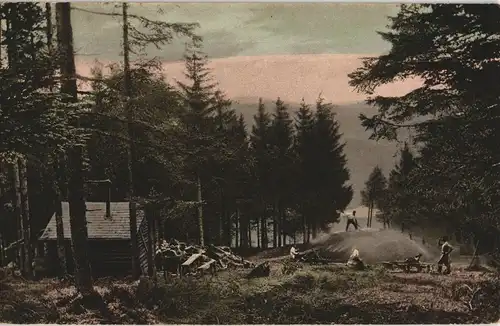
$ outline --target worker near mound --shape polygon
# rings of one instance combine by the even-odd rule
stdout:
[[[441,246],[441,255],[439,260],[437,264],[438,266],[438,273],[441,273],[443,264],[446,268],[444,274],[449,274],[451,271],[451,267],[450,260],[449,256],[453,249],[453,247],[449,244],[448,240],[448,236],[444,236],[438,241],[438,245]]]
[[[352,224],[355,228],[357,231],[359,225],[357,220],[355,216],[356,215],[356,211],[354,210],[352,213],[352,215],[348,215],[347,218],[347,222],[345,231],[347,232],[349,228],[350,225]]]

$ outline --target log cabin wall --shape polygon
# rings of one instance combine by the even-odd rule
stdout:
[[[89,255],[93,277],[118,276],[125,276],[131,274],[131,265],[132,263],[130,254],[131,250],[131,245],[130,240],[88,240],[89,250]],[[48,274],[52,276],[58,274],[58,262],[56,241],[47,241],[48,253],[45,258],[46,262],[49,267]],[[74,274],[74,264],[72,254],[70,241],[65,241],[67,269],[69,274]]]

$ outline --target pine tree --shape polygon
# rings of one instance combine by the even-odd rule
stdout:
[[[302,99],[299,110],[296,114],[295,124],[296,136],[294,144],[295,162],[295,197],[296,209],[301,213],[303,230],[302,231],[304,242],[309,242],[310,238],[311,221],[313,205],[315,198],[315,186],[313,178],[313,172],[315,168],[314,153],[315,144],[314,131],[314,123],[315,125],[314,114],[308,104]]]
[[[211,161],[219,160],[221,151],[221,145],[214,141],[216,137],[214,134],[216,124],[214,116],[218,107],[224,106],[228,104],[221,93],[217,92],[217,84],[212,82],[211,71],[207,66],[208,62],[207,56],[202,51],[200,42],[194,41],[191,45],[187,46],[184,58],[186,71],[185,76],[189,83],[177,82],[178,86],[182,95],[186,111],[183,118],[186,132],[186,139],[190,144],[186,147],[189,162],[189,172],[194,176],[196,186],[197,206],[197,217],[200,243],[204,244],[205,240],[204,229],[203,206],[203,201],[202,197],[203,189],[202,184],[209,183],[211,174],[211,171],[205,171],[204,166]]]
[[[272,155],[271,168],[272,188],[274,220],[274,225],[273,230],[274,238],[273,242],[275,247],[280,247],[282,243],[281,238],[283,234],[283,243],[286,243],[286,233],[283,232],[283,226],[286,222],[286,209],[291,200],[292,177],[293,157],[293,145],[294,133],[291,119],[286,105],[279,97],[275,103],[275,109],[270,130],[270,148]]]
[[[398,163],[390,173],[387,188],[387,200],[388,212],[383,212],[387,217],[390,224],[395,223],[401,226],[402,231],[415,223],[414,218],[412,201],[410,189],[412,187],[412,183],[410,177],[412,170],[415,168],[414,157],[407,143],[405,143],[400,153],[400,159]]]
[[[369,208],[367,223],[367,227],[371,227],[372,223],[373,214],[373,210],[376,208],[380,209],[382,205],[380,204],[383,202],[386,190],[387,185],[387,181],[382,171],[379,166],[375,166],[365,183],[365,188],[361,192],[362,204]],[[385,228],[385,221],[384,226]]]
[[[268,248],[267,213],[267,209],[269,194],[271,176],[270,172],[271,166],[271,154],[269,146],[270,140],[270,135],[271,119],[269,114],[266,110],[263,100],[259,98],[258,111],[254,118],[254,123],[251,134],[250,139],[253,159],[255,163],[255,178],[258,185],[257,190],[258,195],[257,204],[260,217],[260,226],[261,248]]]
[[[313,156],[316,163],[312,179],[316,185],[317,198],[314,205],[315,217],[312,221],[313,238],[318,228],[326,228],[329,223],[337,222],[339,217],[337,211],[343,211],[348,205],[352,199],[353,193],[352,186],[348,184],[350,178],[350,174],[347,165],[347,160],[343,151],[345,144],[341,142],[342,135],[339,129],[339,124],[335,117],[332,104],[324,102],[323,98],[319,98],[316,103],[315,124],[314,129],[315,149]]]

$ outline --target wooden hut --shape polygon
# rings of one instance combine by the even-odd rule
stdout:
[[[129,202],[86,202],[86,215],[88,235],[88,250],[91,267],[94,276],[112,276],[127,275],[131,273],[132,261],[131,256],[130,217]],[[49,274],[57,273],[58,262],[57,247],[56,218],[54,213],[39,240],[45,246],[45,265],[50,267]],[[137,209],[137,216],[138,242],[141,269],[143,273],[147,274],[147,220],[144,216],[144,211]],[[65,245],[67,268],[69,273],[73,273],[74,267],[71,246],[71,237],[69,211],[69,202],[62,202],[62,215]]]

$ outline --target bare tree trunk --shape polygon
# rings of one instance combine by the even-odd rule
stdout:
[[[240,209],[241,208],[237,207],[237,218],[240,222],[240,247],[244,248],[248,248],[249,246],[249,234],[248,230],[249,228],[248,219],[248,215],[244,212],[243,217],[240,213]]]
[[[56,179],[54,183],[54,189],[56,196],[55,215],[56,223],[57,245],[57,250],[59,261],[59,272],[61,277],[66,276],[68,272],[67,270],[66,253],[63,223],[62,214],[63,216],[62,207],[62,197],[63,189],[62,184],[64,169],[61,162],[64,162],[64,157],[60,156],[55,158],[55,170]]]
[[[88,237],[87,231],[83,165],[83,150],[82,146],[76,146],[70,150],[69,160],[72,173],[69,181],[68,192],[71,236],[72,240],[72,247],[75,269],[75,281],[78,291],[82,294],[84,298],[95,298],[96,293],[93,288],[93,283],[88,255],[87,241]],[[61,92],[69,96],[69,101],[76,102],[77,96],[76,71],[74,57],[72,25],[71,24],[71,3],[56,3],[56,16],[58,45],[61,57],[60,63],[62,79],[61,88]]]
[[[370,225],[370,219],[371,207],[371,203],[368,203],[368,207],[367,222],[366,227],[368,228]]]
[[[0,69],[3,68],[3,49],[3,44],[2,46],[3,40],[3,19],[0,18]]]
[[[281,228],[280,228],[283,235],[283,238],[282,245],[285,246],[287,245],[287,232],[285,232],[284,223],[285,225],[286,219],[286,209],[281,208],[280,210],[281,214]]]
[[[31,224],[28,194],[27,167],[26,158],[20,158],[18,161],[19,165],[20,185],[21,198],[22,208],[22,224],[24,243],[24,250],[25,254],[24,267],[25,277],[32,278],[33,276],[32,262],[33,262],[32,256],[31,235]]]
[[[22,225],[21,199],[20,189],[19,170],[18,166],[17,161],[11,165],[11,178],[13,187],[14,197],[14,215],[16,219],[16,227],[17,241],[20,241],[17,245],[17,257],[19,269],[24,272],[24,247],[20,242],[23,238]]]
[[[56,13],[57,33],[59,52],[61,60],[60,61],[60,68],[62,77],[61,92],[70,96],[75,102],[77,99],[77,92],[76,71],[74,58],[73,37],[71,22],[71,4],[68,2],[56,3]]]
[[[147,257],[148,263],[148,276],[151,277],[156,280],[156,270],[154,262],[154,253],[155,247],[154,249],[155,237],[155,232],[154,228],[155,220],[152,209],[147,209],[145,212],[148,224],[148,253]]]
[[[135,210],[134,200],[135,186],[133,174],[134,169],[135,149],[133,127],[134,116],[133,115],[133,110],[130,104],[130,100],[132,96],[130,65],[130,46],[128,36],[129,29],[128,20],[128,3],[123,3],[122,6],[123,30],[123,43],[124,65],[124,90],[125,104],[127,115],[128,136],[129,144],[127,150],[128,158],[127,162],[129,182],[128,197],[129,201],[130,217],[131,249],[133,278],[137,279],[140,274],[138,258],[137,226],[136,215],[133,211]]]
[[[256,225],[257,241],[257,248],[262,248],[261,243],[261,236],[260,232],[261,233],[260,221],[257,217]]]
[[[49,54],[52,54],[53,32],[52,17],[52,4],[50,3],[46,3],[45,6],[46,27],[47,46]]]
[[[197,210],[198,219],[199,233],[199,241],[201,246],[205,246],[204,237],[204,230],[203,217],[202,196],[202,187],[200,177],[198,173],[197,175],[197,201],[198,205]]]
[[[83,150],[82,146],[76,146],[71,152],[69,159],[72,172],[69,184],[69,207],[72,247],[75,269],[75,281],[77,289],[84,297],[93,295],[94,292],[92,276],[88,253],[88,245],[87,241],[88,237],[86,213],[83,167]]]
[[[0,234],[0,267],[2,267],[5,265],[5,261],[4,244],[4,239],[1,233]]]
[[[248,247],[251,248],[253,247],[252,242],[252,227],[250,219],[249,220],[247,216],[247,225],[248,241]]]
[[[235,218],[235,237],[234,246],[237,247],[240,241],[241,234],[240,233],[240,224],[239,217],[239,213],[237,210]],[[231,220],[231,224],[232,226],[232,222]],[[235,215],[230,215],[233,216]]]
[[[263,249],[267,249],[268,247],[267,227],[267,219],[264,217],[262,217],[261,220],[261,248]]]
[[[302,237],[303,235],[302,241],[305,245],[306,241],[307,227],[307,220],[304,208],[302,206],[302,213],[301,211],[302,219]]]

